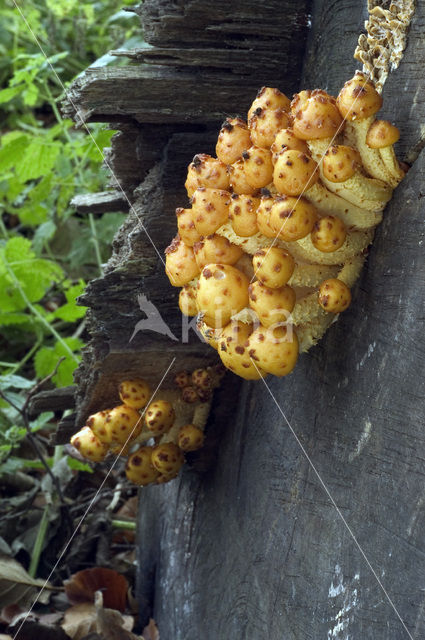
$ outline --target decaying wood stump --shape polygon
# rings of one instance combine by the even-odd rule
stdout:
[[[354,291],[354,304],[311,352],[301,357],[295,371],[287,379],[242,384],[229,374],[215,398],[205,451],[200,452],[196,469],[187,467],[172,484],[144,488],[140,495],[139,594],[142,617],[154,615],[164,640],[227,639],[282,640],[331,639],[396,640],[424,637],[424,496],[423,375],[423,208],[425,159],[422,140],[425,117],[423,61],[424,55],[425,5],[418,2],[404,59],[384,86],[385,115],[401,127],[400,156],[415,162],[386,211],[360,281]],[[91,282],[81,301],[88,306],[92,338],[77,376],[77,424],[91,411],[114,403],[118,379],[133,373],[157,381],[175,355],[178,369],[214,360],[215,355],[193,336],[187,345],[146,331],[129,340],[141,315],[136,295],[147,294],[178,339],[183,328],[175,294],[165,278],[162,265],[138,217],[161,253],[175,231],[174,208],[186,202],[183,187],[185,168],[195,152],[210,152],[222,117],[246,109],[260,85],[270,83],[289,94],[300,88],[321,86],[334,94],[357,66],[351,57],[366,14],[366,0],[296,2],[292,0],[217,2],[146,0],[138,8],[147,41],[155,46],[128,53],[136,63],[125,68],[90,70],[71,87],[66,112],[76,118],[112,123],[119,131],[108,157],[116,179],[133,206],[115,241],[105,277]],[[111,202],[103,195],[77,205],[106,212]],[[63,441],[76,426],[68,420],[57,438]]]

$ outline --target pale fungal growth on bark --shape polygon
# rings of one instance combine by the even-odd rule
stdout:
[[[383,98],[365,73],[357,72],[342,88],[337,98],[320,89],[299,91],[291,102],[278,89],[263,87],[249,109],[246,123],[239,118],[226,120],[217,140],[217,160],[202,154],[196,156],[198,167],[190,165],[186,184],[193,187],[192,214],[182,213],[182,233],[194,233],[189,221],[192,215],[195,229],[202,237],[191,249],[200,273],[195,275],[194,261],[188,248],[181,249],[167,268],[168,274],[183,281],[180,306],[186,314],[193,315],[196,300],[199,333],[217,352],[224,366],[245,379],[257,379],[268,375],[285,376],[293,370],[299,354],[315,345],[334,320],[351,302],[351,289],[359,275],[377,224],[382,220],[383,210],[404,174],[392,149],[399,136],[398,128],[388,122],[375,119]],[[206,167],[214,168],[217,182],[206,184]],[[195,397],[194,385],[188,384],[184,389],[189,404]],[[218,185],[217,179],[223,179],[223,162],[227,162],[228,186]],[[219,200],[202,194],[217,194],[221,190],[226,205],[220,208]]]
[[[212,403],[214,390],[220,385],[225,370],[221,364],[192,371],[180,371],[174,377],[172,389],[160,389],[156,398],[151,397],[148,382],[134,376],[120,383],[118,391],[124,404],[96,412],[89,417],[86,425],[72,437],[70,442],[82,457],[93,463],[100,462],[115,457],[127,458],[125,472],[128,480],[140,486],[145,486],[152,483],[162,484],[175,478],[184,462],[184,452],[194,451],[202,447],[205,438],[204,431]]]

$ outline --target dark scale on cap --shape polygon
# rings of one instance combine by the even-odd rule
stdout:
[[[193,159],[193,164],[195,168],[200,166],[202,163],[202,161],[199,155],[195,155]]]
[[[248,151],[243,151],[242,156],[246,160],[250,158],[250,155]]]
[[[222,124],[221,128],[227,131],[232,131],[234,127],[228,119],[226,119]]]
[[[261,195],[265,197],[271,197],[271,193],[269,189],[265,188],[262,188],[261,191]]]
[[[202,273],[202,274],[206,280],[212,277],[213,275],[210,269],[205,268]]]
[[[136,456],[132,458],[131,462],[133,466],[140,466],[142,462],[141,458],[138,456]]]
[[[261,116],[263,112],[263,109],[260,107],[259,107],[255,109],[254,114],[257,116]]]
[[[231,196],[232,199],[235,200],[239,199],[239,195],[235,193],[234,192]]]
[[[244,347],[242,346],[236,346],[235,349],[236,353],[240,354],[242,355],[245,351]]]

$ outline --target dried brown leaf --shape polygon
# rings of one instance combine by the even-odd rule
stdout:
[[[97,613],[97,632],[106,640],[141,640],[140,638],[124,628],[123,617],[118,611],[110,609],[103,608],[103,599],[101,591],[97,591],[95,595],[95,605]]]
[[[94,603],[82,603],[73,606],[66,611],[62,625],[62,628],[72,640],[83,640],[87,635],[96,633],[97,629],[97,612]],[[120,621],[120,629],[122,632],[131,631],[134,624],[134,619],[130,616],[123,616],[115,610],[109,610],[119,618],[116,619]]]
[[[94,567],[96,568],[83,570],[70,577],[72,578],[64,583],[66,594],[71,604],[77,604],[85,602],[94,602],[94,593],[99,590],[103,592],[103,600],[105,607],[124,612],[126,607],[126,601],[127,591],[129,587],[128,582],[125,577],[113,570],[100,567]]]
[[[23,606],[31,604],[42,587],[45,586],[45,581],[32,578],[20,564],[12,558],[5,556],[0,556],[0,601],[3,607],[12,604],[19,604]],[[48,584],[38,600],[44,604],[48,602],[50,595],[49,591],[55,588]]]
[[[143,640],[160,640],[159,632],[157,627],[155,621],[151,618],[148,625],[144,628],[142,635]]]

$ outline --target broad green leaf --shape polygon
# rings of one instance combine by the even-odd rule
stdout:
[[[33,239],[33,246],[36,253],[40,254],[46,242],[51,239],[54,235],[56,231],[56,227],[55,223],[51,219],[39,226],[35,232]]]
[[[21,88],[19,87],[10,87],[0,91],[0,104],[3,104],[8,102],[21,92]]]
[[[4,313],[0,312],[0,326],[5,326],[18,324],[22,324],[27,322],[30,320],[29,316],[24,313]]]
[[[54,166],[57,157],[61,149],[61,144],[58,142],[46,142],[43,137],[37,137],[32,140],[26,149],[22,159],[16,167],[17,177],[23,182],[41,177],[51,171]]]
[[[8,374],[0,377],[0,388],[5,389],[11,388],[11,387],[19,389],[29,389],[34,386],[35,383],[34,380],[30,380],[21,376],[12,374]]]
[[[28,148],[29,137],[26,135],[22,135],[18,137],[15,137],[4,144],[2,146],[0,150],[0,171],[3,171],[17,165],[22,159]]]
[[[68,465],[70,469],[80,471],[91,473],[95,472],[94,471],[90,466],[89,464],[80,461],[76,459],[69,456],[67,458]]]
[[[80,283],[70,287],[65,292],[67,302],[56,310],[53,315],[56,317],[69,322],[73,322],[85,316],[86,311],[86,307],[77,306],[76,302],[76,298],[84,292],[85,288],[85,284],[81,279]]]

